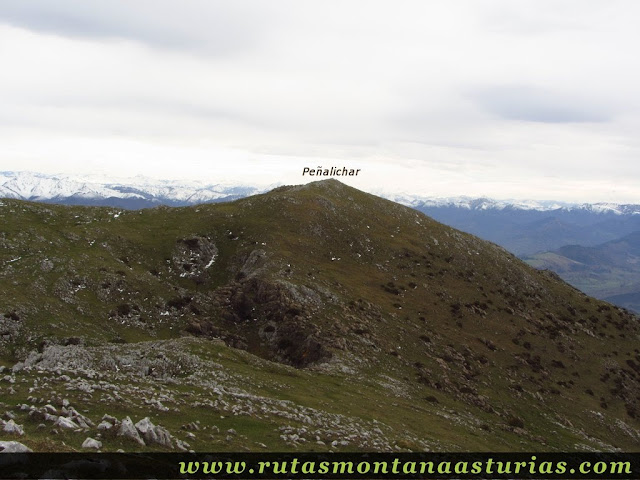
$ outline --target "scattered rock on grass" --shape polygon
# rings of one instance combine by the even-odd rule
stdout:
[[[102,446],[102,442],[101,442],[90,437],[87,437],[83,443],[81,448],[90,449],[94,449],[99,450]]]

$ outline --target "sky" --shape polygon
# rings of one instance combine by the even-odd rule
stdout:
[[[640,203],[640,63],[638,59],[640,2],[629,0],[304,0],[1,0],[0,15],[0,170],[99,175],[107,178],[143,175],[151,178],[259,185],[298,184],[320,179],[301,175],[304,167],[333,166],[361,169],[358,176],[342,180],[365,191],[438,197],[467,196],[590,202],[601,201]]]

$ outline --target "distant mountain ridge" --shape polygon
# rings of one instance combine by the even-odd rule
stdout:
[[[189,182],[173,180],[159,180],[137,177],[120,182],[79,176],[61,175],[51,175],[29,172],[6,172],[0,172],[0,197],[50,203],[97,206],[111,206],[132,209],[147,208],[160,205],[181,206],[235,200],[267,190],[253,186],[222,184],[205,184],[201,182]]]
[[[438,221],[493,242],[522,257],[555,250],[567,245],[594,246],[623,237],[640,230],[640,205],[607,203],[577,204],[554,201],[514,200],[498,200],[466,197],[448,198],[429,198],[416,195],[388,195],[381,196],[422,212]],[[182,206],[229,201],[253,195],[271,189],[250,185],[160,180],[138,177],[121,180],[110,180],[95,176],[50,175],[27,172],[0,172],[0,198],[6,198],[72,205],[107,206],[129,209],[151,208],[161,205]]]
[[[247,185],[171,180],[159,180],[142,177],[127,178],[119,181],[92,176],[54,175],[30,172],[1,171],[0,176],[0,198],[6,198],[67,204],[80,204],[114,206],[113,201],[120,200],[124,208],[142,208],[162,205],[182,206],[231,200],[265,192],[282,184],[275,183],[267,187]],[[640,215],[640,204],[594,203],[575,203],[554,201],[524,200],[500,200],[464,196],[439,198],[416,195],[380,194],[382,197],[424,212],[435,210],[440,211],[454,209],[467,212],[548,212],[610,214],[621,216]]]
[[[457,197],[431,198],[403,195],[386,197],[396,202],[419,209],[438,208],[455,208],[472,211],[486,211],[490,210],[505,211],[536,211],[540,212],[559,211],[582,211],[596,213],[611,213],[619,215],[640,215],[640,204],[621,204],[605,202],[591,203],[578,203],[562,202],[551,200],[546,201],[536,200],[497,200],[483,197],[479,198],[463,196]]]
[[[388,199],[413,208],[440,222],[498,244],[538,268],[551,270],[572,285],[588,294],[640,313],[640,254],[626,252],[640,233],[640,205],[607,203],[577,204],[553,201],[500,200],[467,197],[445,198],[429,198],[412,195],[385,195]],[[184,206],[231,201],[265,191],[259,187],[170,180],[164,181],[138,177],[117,181],[102,178],[20,172],[0,172],[0,198],[5,198],[71,205],[107,206],[133,210],[161,206]],[[610,258],[614,247],[624,250],[632,260],[626,263]],[[590,255],[593,261],[583,262],[574,255]]]
[[[640,206],[634,205],[590,204],[574,205],[545,210],[531,208],[527,209],[511,206],[470,209],[461,204],[449,204],[435,205],[426,203],[412,205],[416,209],[441,222],[498,244],[519,256],[531,255],[544,251],[554,250],[566,245],[593,246],[622,237],[640,229]]]

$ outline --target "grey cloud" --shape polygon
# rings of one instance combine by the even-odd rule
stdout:
[[[0,4],[0,22],[35,31],[69,37],[108,39],[127,39],[162,48],[188,49],[218,54],[223,54],[253,47],[258,44],[261,25],[259,9],[242,1],[232,3],[196,0],[189,0],[181,2],[162,0],[138,0],[134,2],[122,0],[61,0],[53,2],[46,0],[3,0]]]
[[[545,123],[570,123],[605,122],[610,120],[613,112],[603,108],[590,99],[579,98],[570,93],[525,86],[503,86],[481,89],[474,92],[471,96],[483,110],[505,119]]]

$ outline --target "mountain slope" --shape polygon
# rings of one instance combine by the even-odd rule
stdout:
[[[638,318],[582,294],[548,273],[536,271],[499,247],[435,222],[418,212],[329,180],[296,187],[285,187],[230,203],[124,212],[106,208],[61,207],[7,200],[2,201],[1,269],[2,360],[12,371],[0,399],[24,426],[26,443],[41,449],[79,448],[85,434],[38,429],[40,405],[59,406],[65,397],[96,425],[105,411],[117,418],[147,416],[196,450],[232,449],[384,449],[555,450],[637,448],[640,431],[640,363]],[[103,434],[90,426],[85,432],[101,436],[107,449],[142,447],[106,430]]]

